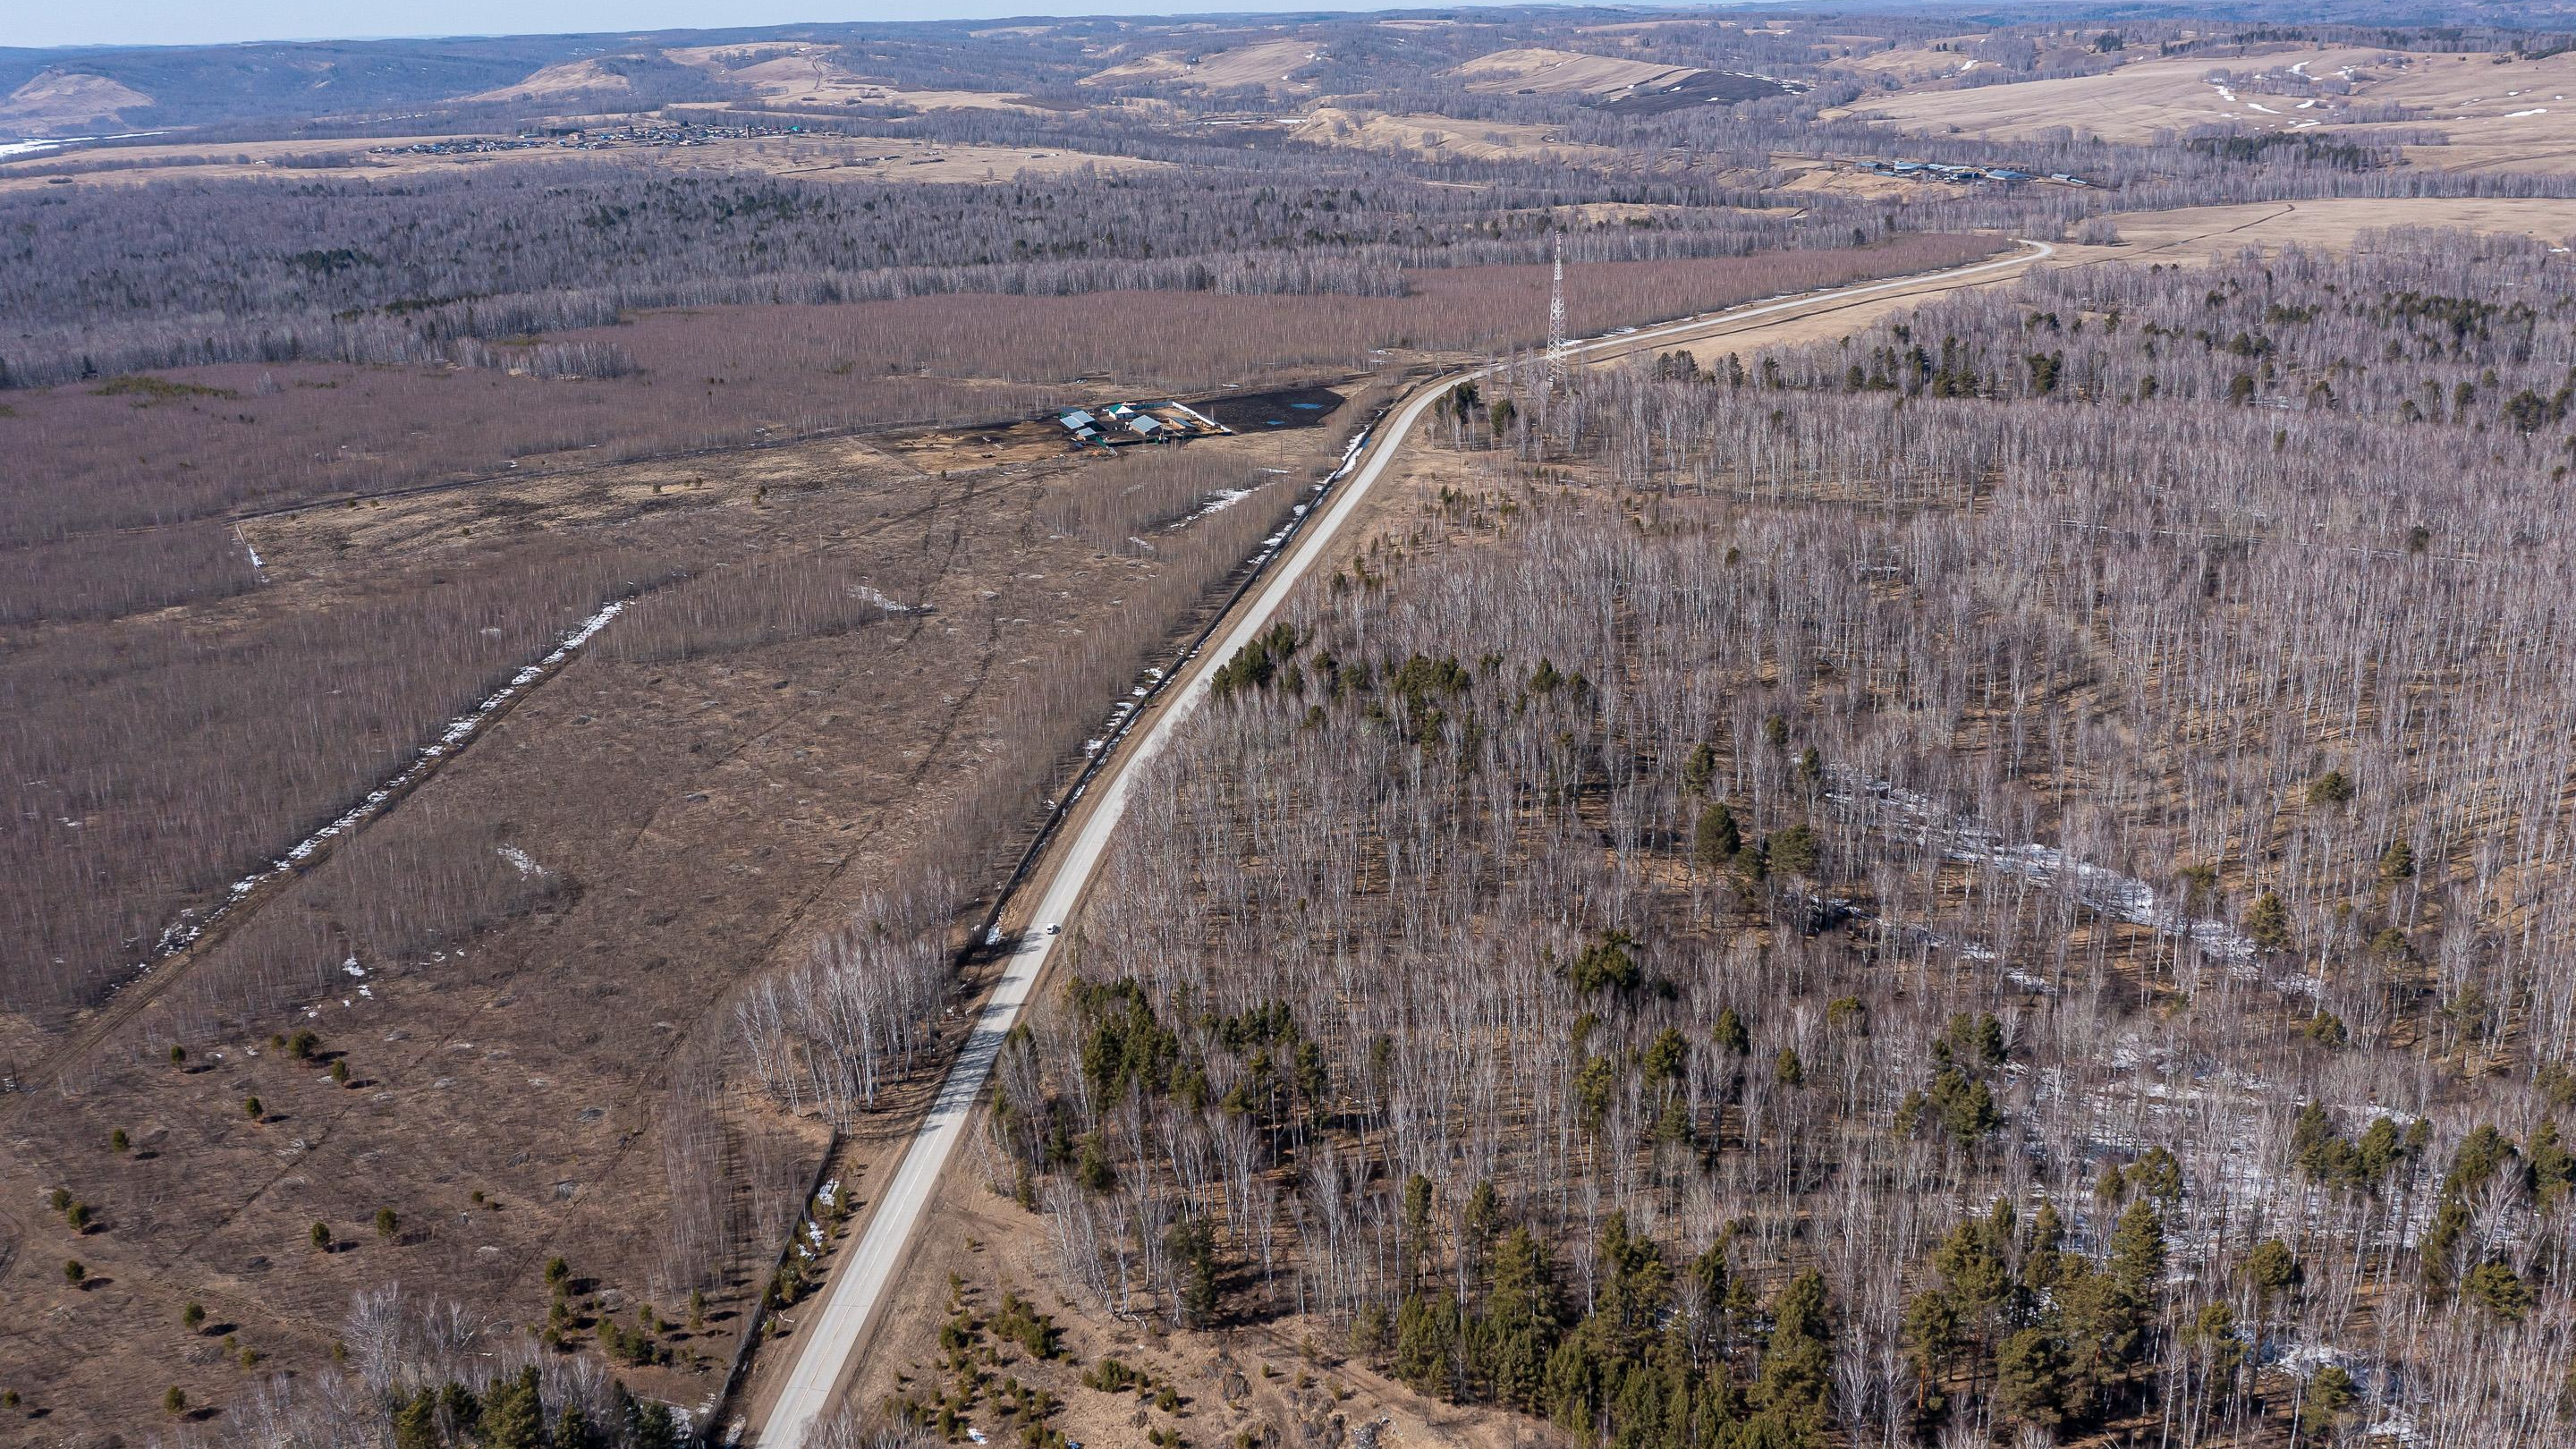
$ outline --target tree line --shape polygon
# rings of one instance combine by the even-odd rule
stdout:
[[[1527,373],[1489,383],[1520,406],[1459,430],[1476,483],[1420,502],[1311,593],[1147,777],[1076,940],[1078,979],[1003,1053],[990,1173],[1045,1217],[1066,1272],[1116,1314],[1182,1323],[1316,1322],[1428,1393],[1545,1414],[1586,1440],[1645,1446],[2135,1431],[2176,1442],[2327,1441],[2377,1424],[2447,1447],[2554,1435],[2576,1343],[2563,1268],[2573,1087],[2561,957],[2568,685],[2547,652],[2565,552],[2540,474],[2556,444],[2491,412],[2404,419],[2418,376],[2548,377],[2551,341],[2502,319],[2551,295],[2508,246],[2484,341],[2459,306],[2401,305],[2441,253],[2397,238],[2348,261],[2071,274],[1939,303],[1839,347],[1597,374],[1552,397]],[[2380,408],[2254,408],[2200,384],[2243,318],[2314,305],[2325,357],[2281,320],[2275,374],[2314,373],[2365,335]],[[2077,289],[2097,306],[2056,305],[2067,358],[2055,389],[2031,378],[2032,314]],[[2089,368],[2137,367],[2147,341],[2190,383],[2144,400]],[[1936,391],[1942,336],[1981,359],[1976,388]],[[1868,383],[1902,328],[1934,364]]]

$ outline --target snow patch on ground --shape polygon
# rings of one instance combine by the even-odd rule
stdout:
[[[161,933],[149,960],[139,964],[137,980],[156,963],[194,943],[215,922],[268,882],[296,869],[334,840],[357,829],[444,758],[464,746],[489,720],[575,653],[631,605],[629,600],[616,600],[604,606],[569,632],[543,658],[516,671],[507,684],[447,725],[434,742],[421,748],[410,763],[353,807],[304,838],[266,868],[236,881],[223,902],[203,914],[191,909]]]
[[[908,614],[926,611],[923,606],[901,604],[893,600],[872,586],[862,584],[851,590],[852,595],[891,614]]]
[[[1874,816],[1879,827],[1895,837],[1940,849],[1946,859],[2001,870],[2047,886],[2065,888],[2084,906],[2113,919],[2147,927],[2171,938],[2191,940],[2206,956],[2234,963],[2252,963],[2258,955],[2254,944],[2223,921],[2190,918],[2148,883],[2035,842],[2009,843],[1994,829],[1923,796],[1883,781],[1865,780],[1850,770],[1835,769],[1826,798],[1866,816]]]
[[[1220,490],[1209,495],[1199,508],[1185,518],[1184,523],[1202,518],[1224,510],[1250,496],[1256,490],[1249,488]]]

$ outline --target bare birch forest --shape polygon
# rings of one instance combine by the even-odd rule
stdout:
[[[873,1197],[988,978],[962,942],[1055,798],[1291,518],[1362,419],[1414,377],[1501,359],[1412,442],[1436,474],[1219,677],[1220,697],[1151,769],[1049,991],[1005,1049],[971,1172],[1033,1214],[1085,1330],[1238,1329],[1377,1371],[1515,1441],[1658,1449],[1942,1444],[2548,1446],[2576,1439],[2576,1146],[2575,654],[2568,472],[2576,463],[2576,257],[2542,241],[2424,232],[2183,268],[2143,255],[1954,295],[1822,347],[1662,354],[1546,384],[1547,260],[1563,247],[1575,335],[1992,257],[2023,237],[2109,245],[2132,215],[2238,201],[2568,198],[2576,180],[2516,151],[2449,170],[2446,119],[2267,63],[2282,44],[2384,48],[2387,67],[2542,65],[2576,36],[2485,22],[2412,29],[2323,18],[1980,21],[1970,66],[1953,16],[1488,9],[1462,16],[810,26],[747,32],[0,54],[0,93],[38,73],[151,93],[113,135],[0,164],[0,1113],[6,1122],[0,1418],[50,1442],[237,1449],[673,1449],[710,1440],[731,1356],[799,1326],[859,1187]],[[2114,144],[2075,124],[2007,139],[1870,120],[1904,49],[1947,90],[2110,74],[2149,54],[2328,120],[2187,125]],[[1063,450],[1050,409],[1289,390],[1345,400],[1326,427],[1102,456]],[[833,1421],[820,1449],[957,1443],[973,1393],[924,1376]],[[1563,54],[1714,76],[1723,97],[1550,86]],[[1008,1441],[1067,1449],[1065,1406],[1013,1380]],[[1292,36],[1279,79],[1209,82],[1202,65]],[[1860,161],[2012,167],[2017,179],[1902,182]]]
[[[1514,1407],[1615,1445],[1967,1442],[2108,1432],[2157,1443],[2337,1443],[2375,1433],[2435,1446],[2561,1443],[2576,1327],[2564,1260],[2575,1164],[2557,1123],[2576,1103],[2568,793],[2576,704],[2564,619],[2573,563],[2561,505],[2576,268],[2543,246],[2446,236],[2381,236],[2352,256],[2061,271],[1900,316],[1836,348],[1596,372],[1554,398],[1524,378],[1512,422],[1459,430],[1487,484],[1425,503],[1226,671],[1220,703],[1154,768],[1081,936],[1081,979],[1006,1055],[994,1125],[1005,1187],[1047,1212],[1063,1262],[1112,1312],[1180,1324],[1309,1317],[1429,1395]]]

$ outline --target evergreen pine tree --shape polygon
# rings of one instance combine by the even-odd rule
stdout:
[[[434,1390],[424,1386],[414,1395],[400,1401],[393,1416],[393,1449],[440,1449],[438,1399]]]
[[[1773,1307],[1773,1329],[1763,1355],[1755,1398],[1764,1413],[1810,1439],[1821,1432],[1831,1383],[1832,1361],[1825,1289],[1821,1273],[1811,1267],[1798,1275],[1782,1291]]]
[[[546,1428],[535,1367],[529,1366],[492,1388],[484,1403],[479,1436],[481,1449],[547,1449]]]
[[[1486,1297],[1481,1337],[1486,1347],[1485,1377],[1496,1400],[1527,1413],[1539,1410],[1545,1396],[1549,1357],[1555,1350],[1559,1326],[1552,1267],[1546,1248],[1525,1228],[1516,1228],[1502,1240],[1495,1254],[1491,1288]]]
[[[2066,1404],[2072,1387],[2063,1346],[2053,1334],[2037,1327],[2023,1329],[2006,1336],[1997,1352],[1996,1396],[2007,1413],[2026,1424],[2053,1431],[2068,1418]]]
[[[1694,830],[1694,859],[1704,869],[1713,869],[1733,859],[1742,848],[1741,830],[1725,802],[1715,802],[1705,807],[1699,814]]]

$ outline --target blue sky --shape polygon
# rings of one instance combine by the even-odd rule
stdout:
[[[343,0],[31,0],[0,0],[0,45],[201,44],[257,40],[623,31],[841,21],[976,18],[1037,14],[1166,14],[1178,11],[1377,10],[1436,0],[1070,0],[674,0],[382,0],[354,6]]]

